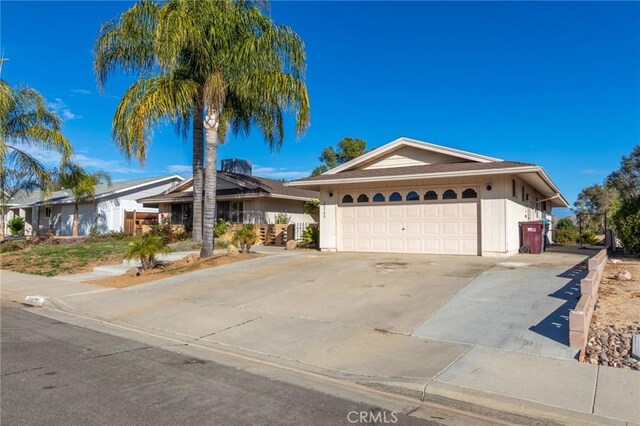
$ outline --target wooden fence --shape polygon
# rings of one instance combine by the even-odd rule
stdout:
[[[581,280],[580,287],[581,296],[575,308],[570,312],[569,319],[569,343],[570,347],[578,349],[584,349],[586,345],[591,321],[597,300],[598,296],[598,289],[608,258],[607,254],[608,250],[606,248],[601,250],[594,256],[588,260],[588,273],[586,277]]]

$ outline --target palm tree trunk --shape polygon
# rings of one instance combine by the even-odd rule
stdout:
[[[199,105],[194,109],[193,128],[193,213],[192,236],[192,241],[197,242],[202,242],[202,231],[203,195],[204,189],[203,176],[204,144],[203,131],[204,127],[203,120],[203,106]]]
[[[217,110],[209,108],[204,124],[206,143],[206,160],[204,178],[204,196],[203,219],[203,244],[200,257],[209,257],[213,255],[214,243],[214,235],[213,231],[215,222],[216,209],[217,149],[218,137],[219,115]]]
[[[74,203],[73,225],[72,228],[72,236],[74,237],[78,237],[78,224],[79,208],[78,203]]]

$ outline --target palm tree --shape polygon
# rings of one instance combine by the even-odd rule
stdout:
[[[190,76],[184,72],[177,79],[175,75],[149,81],[147,86],[143,88],[144,80],[154,75],[154,68],[157,64],[156,54],[157,48],[156,44],[158,20],[161,8],[160,4],[149,1],[140,1],[122,14],[117,21],[110,21],[102,25],[95,48],[95,57],[94,67],[99,88],[104,90],[108,76],[119,67],[125,72],[140,75],[139,89],[147,90],[149,95],[155,94],[159,102],[165,103],[163,109],[154,120],[159,120],[161,116],[168,117],[174,122],[177,132],[186,139],[191,120],[193,147],[193,192],[194,196],[192,234],[193,241],[202,242],[202,222],[204,139],[202,118],[204,113],[201,106],[192,100],[197,84],[189,84]],[[113,132],[116,143],[129,158],[135,156],[140,163],[145,163],[149,134],[139,135],[140,142],[136,139],[129,141],[118,138],[126,124],[124,114],[115,114],[113,122]]]
[[[201,119],[205,135],[207,172],[204,177],[204,200],[202,230],[203,247],[200,256],[207,257],[213,254],[215,212],[217,145],[224,142],[228,132],[247,134],[253,124],[261,131],[271,149],[280,149],[284,136],[283,116],[286,110],[296,115],[296,134],[300,136],[309,125],[309,102],[306,86],[303,80],[306,59],[302,40],[290,27],[277,25],[253,2],[234,1],[196,2],[185,0],[171,0],[160,5],[146,1],[137,4],[122,15],[119,22],[103,26],[97,45],[96,69],[99,82],[117,67],[140,73],[140,78],[126,92],[115,113],[113,133],[116,141],[126,154],[144,159],[149,142],[151,128],[163,120],[170,119],[183,131],[192,116],[194,124]],[[194,183],[194,195],[200,192]],[[194,152],[197,144],[194,137]]]
[[[40,148],[56,151],[61,154],[62,160],[66,160],[70,157],[72,150],[71,145],[61,132],[61,119],[54,113],[48,110],[46,102],[42,95],[33,89],[19,86],[14,88],[4,80],[0,80],[0,168],[4,168],[11,157],[10,161],[14,169],[26,173],[33,172],[42,185],[46,184],[50,179],[49,171],[35,158],[24,149],[25,147]]]
[[[106,183],[111,186],[111,179],[108,173],[102,171],[90,172],[86,171],[80,166],[76,164],[70,163],[62,167],[59,173],[58,182],[59,186],[69,191],[73,195],[74,209],[72,235],[77,238],[78,234],[79,204],[85,202],[93,200],[95,196],[97,184]]]

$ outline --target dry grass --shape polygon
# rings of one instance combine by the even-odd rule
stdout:
[[[219,255],[206,259],[197,259],[187,258],[174,262],[169,263],[165,265],[161,265],[154,269],[149,271],[144,271],[141,275],[137,276],[122,275],[90,281],[90,283],[108,287],[123,288],[137,285],[166,278],[177,275],[237,262],[254,259],[264,256],[264,254],[255,253],[241,254],[235,256]]]
[[[92,271],[95,266],[107,265],[121,262],[123,258],[129,239],[106,239],[97,241],[84,241],[71,244],[53,245],[21,243],[20,251],[6,251],[3,246],[3,252],[0,256],[0,265],[2,269],[31,274],[49,276],[54,276],[62,274],[71,274]]]
[[[614,264],[610,263],[606,266],[599,289],[599,302],[600,308],[597,312],[598,323],[609,325],[615,325],[619,327],[631,325],[636,321],[640,321],[640,260],[636,258],[625,257],[620,259],[623,263]],[[620,271],[626,271],[630,272],[632,276],[632,280],[628,281],[618,281],[612,278]]]

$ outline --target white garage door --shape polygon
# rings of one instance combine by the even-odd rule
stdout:
[[[477,191],[472,188],[446,188],[444,189],[419,189],[365,192],[352,191],[339,194],[339,250],[349,251],[415,253],[478,255],[478,214]]]

